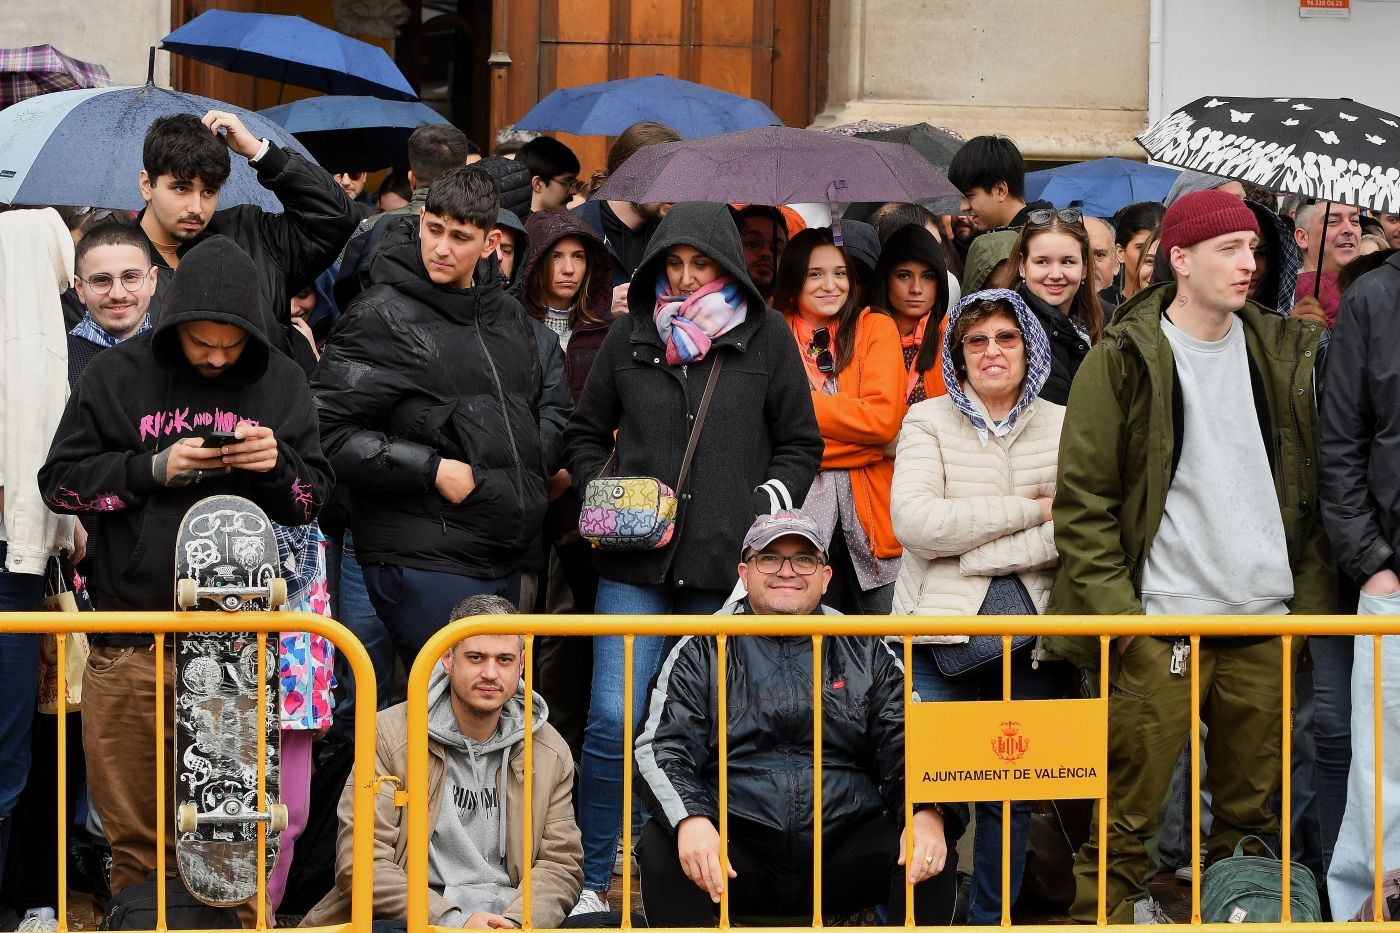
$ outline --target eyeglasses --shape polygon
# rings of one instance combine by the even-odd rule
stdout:
[[[91,276],[74,276],[84,282],[93,292],[99,295],[106,295],[112,288],[114,283],[119,279],[124,289],[128,292],[133,292],[138,288],[142,286],[149,276],[151,268],[143,271],[132,269],[126,270],[116,277],[106,273],[98,273]]]
[[[556,177],[549,180],[552,182],[560,184],[568,193],[573,194],[581,192],[584,188],[584,183],[576,177],[571,179],[564,177]]]
[[[1036,225],[1048,225],[1054,217],[1058,217],[1061,222],[1068,224],[1081,224],[1083,219],[1083,212],[1075,208],[1068,208],[1060,210],[1042,209],[1031,211],[1027,214],[1027,222]]]
[[[831,342],[831,335],[828,327],[823,326],[814,330],[809,347],[809,353],[815,357],[818,371],[825,374],[834,373],[834,358],[830,348]]]
[[[975,355],[984,354],[988,348],[992,338],[984,334],[976,334],[964,338],[962,343],[966,352]],[[1022,333],[1017,330],[998,331],[994,336],[997,346],[1003,349],[1014,349],[1022,344]]]
[[[759,572],[768,575],[779,574],[785,563],[790,565],[794,573],[801,576],[809,576],[815,574],[823,564],[822,559],[814,554],[798,554],[787,557],[776,553],[760,552],[749,557],[746,561],[751,561]]]

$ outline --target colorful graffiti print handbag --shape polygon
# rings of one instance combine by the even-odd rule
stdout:
[[[590,481],[585,488],[579,522],[580,535],[601,550],[651,550],[665,547],[673,537],[679,502],[679,492],[684,486],[713,392],[722,366],[723,356],[717,356],[711,369],[684,455],[679,476],[674,490],[658,478],[643,476],[606,476],[616,454],[611,456],[598,477]]]

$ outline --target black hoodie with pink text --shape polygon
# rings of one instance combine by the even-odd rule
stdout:
[[[322,452],[315,410],[304,372],[284,354],[272,352],[263,329],[262,299],[252,261],[231,239],[214,235],[185,254],[166,295],[163,313],[156,328],[99,354],[76,383],[38,479],[46,505],[55,512],[96,516],[101,540],[88,583],[96,607],[102,610],[163,610],[173,607],[176,539],[179,520],[190,506],[208,496],[223,494],[247,497],[281,525],[304,525],[314,520],[333,483],[330,465]],[[158,454],[182,440],[233,431],[240,421],[271,427],[277,442],[277,462],[268,473],[235,469],[180,486],[162,484],[154,475]],[[198,322],[232,325],[248,335],[237,361],[215,374],[200,371],[189,362],[181,341],[181,325]]]

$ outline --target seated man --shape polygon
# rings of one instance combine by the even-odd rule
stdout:
[[[429,921],[438,926],[504,930],[523,924],[522,866],[524,697],[522,637],[481,635],[463,639],[446,652],[429,680],[429,813],[433,828],[429,846]],[[571,800],[575,766],[568,747],[550,724],[544,700],[534,695],[532,921],[535,928],[567,927],[566,916],[578,899],[582,888],[582,847]],[[394,805],[395,787],[382,783],[375,801],[373,916],[397,921],[389,929],[407,929],[407,810]],[[302,921],[307,927],[346,922],[350,919],[354,789],[352,776],[340,800],[335,887]],[[407,704],[400,704],[379,713],[375,774],[407,775]],[[476,595],[463,600],[451,613],[451,622],[476,615],[515,613],[514,606],[496,595]]]
[[[718,763],[714,715],[716,644],[714,637],[683,637],[663,662],[637,742],[636,760],[653,818],[642,832],[639,853],[645,911],[651,926],[712,926],[726,877],[733,880],[729,906],[735,914],[802,915],[811,910],[813,877],[812,652],[806,636],[731,637],[728,642],[728,865],[722,865],[717,823]],[[919,925],[951,923],[956,889],[956,840],[968,820],[965,805],[922,805],[914,813],[913,862],[905,871],[903,666],[879,639],[837,636],[824,639],[823,754],[824,912],[839,915],[884,902],[892,925],[903,924],[906,880],[915,884],[915,916]],[[760,516],[745,536],[738,573],[749,594],[726,612],[785,615],[837,614],[819,603],[832,574],[818,524],[799,511]]]

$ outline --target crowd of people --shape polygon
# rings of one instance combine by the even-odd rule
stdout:
[[[548,136],[487,157],[450,124],[424,125],[410,137],[405,165],[367,197],[365,173],[336,175],[249,132],[234,114],[161,117],[145,136],[139,215],[100,207],[0,211],[1,611],[36,610],[55,586],[76,586],[98,610],[168,610],[178,520],[193,503],[217,493],[248,497],[274,521],[291,607],[335,616],[369,651],[376,677],[378,773],[404,775],[408,742],[401,676],[449,621],[486,613],[988,615],[1390,614],[1400,603],[1398,473],[1384,464],[1400,433],[1391,315],[1400,290],[1400,217],[1287,197],[1219,177],[1183,172],[1164,201],[1133,204],[1106,218],[1025,198],[1023,156],[1006,137],[968,140],[947,171],[964,202],[954,215],[916,204],[858,204],[830,223],[790,206],[634,203],[589,197],[574,153]],[[540,927],[616,925],[625,761],[635,763],[645,807],[632,808],[646,922],[711,925],[726,887],[736,916],[804,916],[820,869],[827,914],[903,921],[907,882],[918,924],[1000,923],[1004,861],[1014,903],[1026,872],[1031,803],[920,805],[904,820],[904,677],[924,702],[1002,699],[1000,637],[919,636],[910,672],[886,640],[827,638],[818,672],[806,638],[744,637],[728,643],[729,861],[719,842],[715,638],[634,638],[629,709],[621,637],[553,637],[473,636],[450,648],[430,678],[430,920],[445,927],[510,928],[523,923],[522,742],[527,721],[534,730],[533,924]],[[1110,652],[1106,910],[1111,923],[1166,920],[1147,883],[1173,860],[1184,875],[1279,835],[1281,769],[1293,770],[1295,852],[1314,872],[1333,919],[1350,919],[1369,893],[1374,865],[1400,866],[1400,840],[1374,852],[1374,789],[1400,794],[1398,775],[1375,773],[1372,715],[1398,727],[1393,708],[1373,709],[1373,641],[1341,634],[1295,640],[1294,761],[1282,761],[1282,639],[1206,637],[1198,647],[1206,849],[1174,852],[1169,824],[1191,731],[1189,638],[1119,638]],[[92,633],[83,682],[74,826],[111,860],[87,874],[103,898],[143,884],[177,831],[156,836],[154,782],[155,635]],[[290,631],[278,637],[283,800],[292,812],[268,886],[269,917],[289,898],[315,903],[308,924],[349,918],[352,788],[341,797],[335,875],[316,891],[295,870],[317,770],[352,736],[355,683],[323,638]],[[0,902],[35,907],[13,868],[43,850],[14,831],[44,724],[35,714],[39,636],[0,633],[0,870]],[[1013,699],[1073,698],[1098,689],[1098,639],[1013,637]],[[374,914],[390,927],[406,922],[406,813],[385,784],[376,796]],[[245,159],[285,211],[218,207],[232,159]],[[822,679],[824,864],[813,866],[812,677]],[[1074,859],[1073,921],[1098,918],[1098,826]],[[640,122],[616,138],[607,173],[643,147],[679,138],[664,125]],[[967,890],[959,892],[957,840],[974,825]],[[639,546],[625,527],[641,521],[659,533]],[[534,664],[536,695],[523,694],[525,663]],[[53,928],[38,911],[20,929]]]

